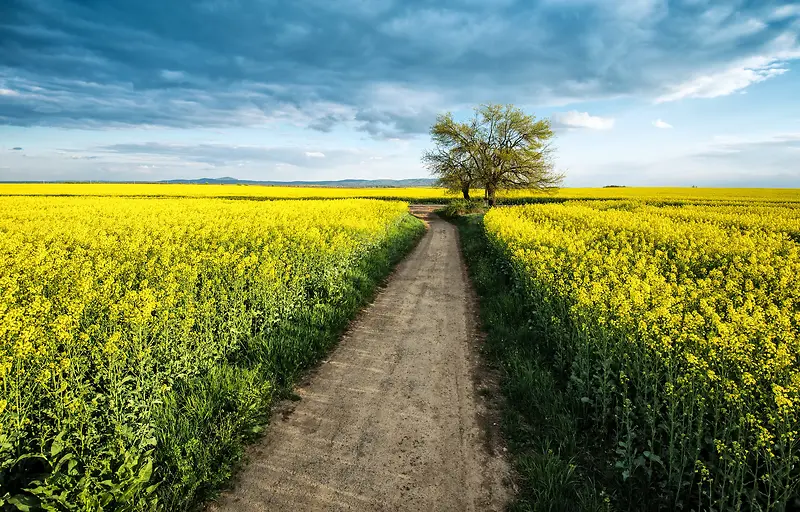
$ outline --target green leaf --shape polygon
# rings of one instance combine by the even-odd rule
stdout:
[[[77,467],[78,462],[75,458],[68,460],[67,471],[70,476],[75,476],[79,473],[75,470],[76,465]]]
[[[663,465],[663,462],[661,458],[657,454],[647,451],[649,452],[644,452],[645,457],[647,457],[650,461],[658,463]]]
[[[139,472],[137,479],[137,483],[138,482],[142,484],[149,482],[152,474],[153,465],[153,461],[151,458],[142,468]]]
[[[55,457],[63,451],[64,447],[63,441],[63,437],[66,432],[62,431],[55,437],[51,445],[50,452],[51,456]]]
[[[15,506],[19,510],[25,512],[36,510],[40,508],[39,500],[32,496],[17,495],[8,499],[8,503]]]
[[[71,453],[67,453],[67,454],[60,458],[60,459],[56,464],[53,470],[54,473],[59,471],[59,470],[63,465],[71,460],[75,459],[75,455]]]

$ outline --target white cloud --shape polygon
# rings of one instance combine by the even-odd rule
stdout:
[[[325,154],[321,152],[305,152],[305,155],[310,158],[325,158]]]
[[[796,44],[793,48],[778,52],[773,55],[763,55],[742,60],[725,69],[697,76],[689,80],[672,87],[670,91],[656,98],[654,102],[659,103],[675,101],[687,98],[712,98],[726,96],[743,90],[752,85],[783,74],[788,72],[787,61],[800,57],[800,48]]]
[[[661,129],[670,129],[674,127],[670,124],[666,122],[661,119],[654,120],[651,124],[655,127]]]
[[[800,16],[800,4],[794,4],[790,5],[785,5],[778,8],[773,11],[769,19],[776,20],[780,20]]]
[[[628,0],[624,1],[610,3],[616,10],[619,16],[636,21],[645,21],[654,18],[659,18],[659,13],[666,11],[666,3],[662,0]]]
[[[558,113],[553,114],[552,119],[554,125],[569,128],[583,128],[595,130],[608,130],[613,128],[615,121],[613,118],[607,118],[591,115],[587,112],[569,111],[570,112]]]
[[[178,82],[182,81],[186,79],[186,74],[181,71],[168,70],[164,69],[166,70],[162,70],[160,74],[163,79],[172,82]]]
[[[762,147],[777,146],[800,147],[800,132],[791,132],[766,135],[756,135],[747,137],[719,135],[712,137],[712,142],[709,147],[720,150],[730,150],[748,147]]]
[[[4,88],[0,88],[0,96],[5,96],[3,95],[10,96],[17,96],[19,93],[13,90]]]
[[[745,20],[722,27],[716,27],[704,35],[707,42],[716,43],[724,43],[738,40],[758,33],[767,28],[767,24],[760,20],[754,18],[750,18]]]

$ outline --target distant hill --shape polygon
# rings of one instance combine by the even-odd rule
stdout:
[[[359,188],[394,188],[427,187],[435,186],[436,179],[424,178],[395,180],[389,179],[364,180],[352,179],[329,181],[275,181],[241,180],[230,177],[208,178],[167,180],[158,183],[185,184],[215,184],[248,185],[285,186]]]

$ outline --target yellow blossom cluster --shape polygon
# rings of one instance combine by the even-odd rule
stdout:
[[[227,197],[281,199],[377,198],[406,200],[416,202],[441,202],[461,197],[461,194],[452,194],[442,188],[430,187],[353,188],[335,187],[318,187],[200,184],[141,183],[134,184],[116,183],[0,183],[0,195],[103,196],[211,197]],[[612,187],[608,188],[563,188],[551,194],[524,189],[499,191],[499,199],[506,202],[520,202],[545,200],[584,199],[612,199],[651,200],[656,198],[660,201],[681,202],[716,201],[736,202],[747,201],[800,203],[800,192],[796,189],[744,189],[680,188]],[[470,192],[473,198],[483,198],[483,190],[477,189]]]
[[[0,183],[0,195],[94,196],[189,197],[207,197],[286,199],[320,199],[365,198],[418,200],[428,200],[435,201],[454,197],[442,188],[422,187],[400,188],[361,188],[327,187],[271,186],[247,185],[189,184],[144,183],[137,184],[115,183],[46,183],[42,184],[30,183]]]
[[[70,504],[84,510],[127,505],[97,496],[112,496],[108,481],[119,487],[116,499],[136,500],[135,492],[116,480],[127,464],[139,468],[128,480],[144,489],[151,477],[144,454],[155,444],[154,415],[176,386],[186,385],[225,361],[233,361],[254,338],[277,344],[292,341],[269,334],[278,323],[316,314],[315,325],[326,326],[326,317],[354,293],[354,269],[367,267],[408,223],[421,230],[421,223],[408,215],[406,202],[357,199],[330,201],[236,201],[221,199],[82,197],[19,197],[0,197],[0,483],[0,503],[54,503],[54,510]],[[302,363],[314,349],[310,332],[299,340],[306,345],[281,349]],[[31,460],[51,476],[30,483]]]
[[[511,263],[516,280],[523,288],[535,324],[543,326],[545,351],[570,380],[569,389],[616,459],[623,478],[643,478],[670,493],[675,504],[717,510],[782,510],[797,496],[800,406],[800,252],[796,240],[800,210],[790,203],[771,205],[759,203],[664,206],[636,201],[580,201],[557,204],[519,206],[493,209],[484,218],[488,238]]]

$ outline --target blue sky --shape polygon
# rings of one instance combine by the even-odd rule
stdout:
[[[308,0],[289,3],[266,0],[153,0],[121,1],[4,0],[0,12],[0,180],[52,180],[75,179],[136,180],[231,176],[243,179],[292,180],[423,177],[420,155],[429,144],[427,132],[437,113],[448,111],[465,117],[473,106],[486,102],[513,103],[556,126],[557,166],[567,174],[567,186],[632,185],[800,186],[800,2],[680,0],[442,0]]]

